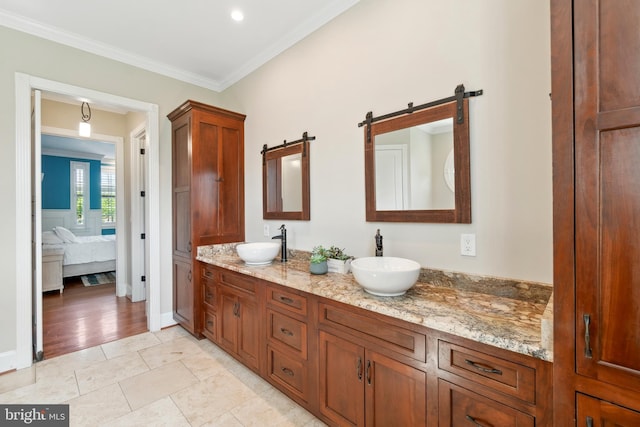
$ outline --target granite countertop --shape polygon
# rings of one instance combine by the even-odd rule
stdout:
[[[292,255],[287,263],[276,262],[265,266],[247,266],[235,253],[233,244],[198,247],[197,260],[299,290],[416,324],[504,349],[528,355],[547,361],[553,360],[552,346],[542,330],[543,324],[549,325],[549,312],[548,305],[552,304],[552,289],[550,285],[504,279],[500,279],[423,269],[418,282],[402,297],[379,297],[365,292],[357,283],[351,274],[330,273],[323,275],[313,275],[308,272],[308,256],[291,251]]]

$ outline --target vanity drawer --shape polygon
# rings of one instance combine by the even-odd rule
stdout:
[[[269,331],[269,339],[274,340],[276,345],[283,344],[285,348],[294,352],[303,359],[307,359],[307,324],[280,313],[268,309]]]
[[[422,362],[426,362],[426,339],[425,335],[378,319],[349,311],[345,309],[322,303],[319,304],[319,323],[352,333],[356,332],[365,336],[367,339],[396,352],[405,355]]]
[[[269,304],[298,314],[306,317],[307,313],[307,304],[308,302],[306,297],[274,287],[269,286],[267,293],[267,300]]]
[[[501,393],[512,396],[527,402],[535,403],[535,388],[536,372],[534,368],[522,365],[484,353],[459,346],[439,339],[438,346],[439,350],[438,359],[438,367],[441,369],[466,379],[486,386]]]
[[[256,281],[249,276],[233,272],[226,270],[222,270],[219,272],[220,276],[220,282],[225,284],[236,288],[242,290],[252,293],[256,293]]]
[[[306,401],[308,400],[308,381],[306,368],[306,364],[302,361],[294,357],[290,357],[268,346],[268,374],[271,380],[281,385],[294,394]]]
[[[207,309],[215,311],[216,309],[216,288],[214,283],[208,280],[203,280],[203,302]]]
[[[515,427],[534,427],[536,421],[532,416],[490,399],[440,379],[438,385],[439,398],[438,405],[439,426],[462,427],[474,426]]]
[[[201,276],[202,278],[211,280],[215,281],[217,278],[217,272],[213,267],[206,264],[201,264]]]
[[[215,313],[210,311],[206,310],[203,313],[203,334],[213,341],[217,341],[217,321]]]

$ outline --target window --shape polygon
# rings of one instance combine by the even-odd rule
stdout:
[[[116,177],[115,166],[111,165],[102,165],[101,170],[101,199],[102,221],[103,224],[115,224],[116,218]]]
[[[89,200],[89,179],[90,164],[87,162],[80,162],[72,161],[70,165],[71,169],[71,183],[72,209],[75,209],[75,225],[84,227],[86,224],[87,213]]]

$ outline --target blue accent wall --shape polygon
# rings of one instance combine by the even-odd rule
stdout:
[[[70,209],[71,198],[70,165],[71,161],[90,162],[90,209],[101,209],[101,162],[97,160],[93,160],[43,155],[41,168],[45,175],[42,185],[42,209]]]

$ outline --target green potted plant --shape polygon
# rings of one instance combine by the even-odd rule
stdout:
[[[330,272],[335,272],[345,274],[350,271],[350,264],[353,257],[347,254],[344,250],[336,246],[332,246],[324,252],[327,258],[328,270]]]
[[[313,248],[311,253],[310,260],[310,272],[313,274],[326,274],[328,270],[327,262],[326,249],[319,245]]]

